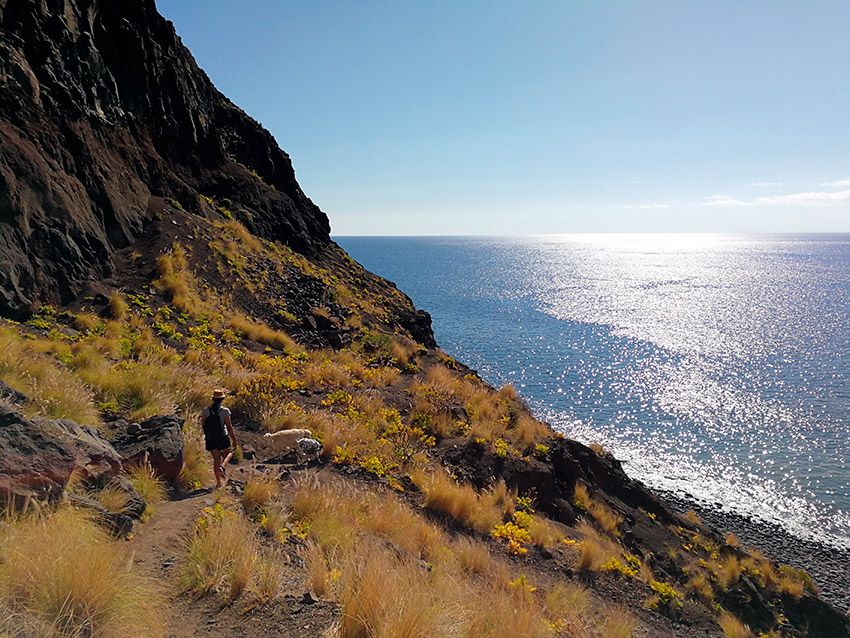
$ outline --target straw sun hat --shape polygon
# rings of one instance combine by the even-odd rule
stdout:
[[[223,389],[216,389],[213,391],[212,398],[215,399],[224,399],[227,395],[227,390]]]

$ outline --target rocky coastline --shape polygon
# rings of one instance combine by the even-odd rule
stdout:
[[[734,533],[743,544],[756,548],[772,559],[804,570],[810,574],[820,589],[820,596],[842,611],[850,611],[850,550],[838,548],[823,542],[797,537],[776,524],[720,509],[689,496],[666,491],[655,491],[673,510],[683,513],[692,510],[713,528]]]

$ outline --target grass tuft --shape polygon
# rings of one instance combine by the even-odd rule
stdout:
[[[86,514],[71,508],[62,508],[52,513],[21,518],[0,525],[0,606],[14,615],[17,628],[30,627],[34,636],[78,636],[93,635],[110,638],[166,635],[163,620],[166,607],[163,599],[152,582],[136,573],[119,544],[111,540]]]

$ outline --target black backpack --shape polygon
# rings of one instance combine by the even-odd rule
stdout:
[[[208,408],[209,414],[204,421],[203,428],[205,438],[209,440],[217,440],[227,435],[226,428],[220,417],[220,406],[217,410],[214,405]]]

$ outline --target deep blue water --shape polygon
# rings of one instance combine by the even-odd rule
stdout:
[[[850,235],[719,236],[718,235],[583,235],[506,238],[335,238],[351,255],[369,269],[393,281],[433,316],[436,336],[442,348],[478,370],[492,384],[514,383],[540,417],[575,439],[600,442],[622,459],[628,472],[655,487],[673,490],[739,512],[779,523],[794,533],[850,548],[850,384]]]

